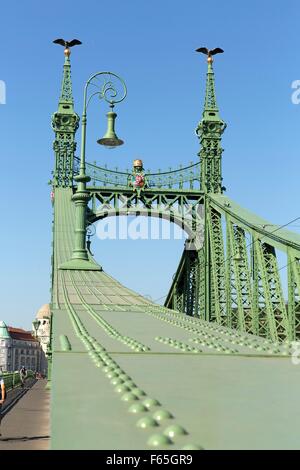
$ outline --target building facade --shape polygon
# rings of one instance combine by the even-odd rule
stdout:
[[[47,374],[47,359],[46,355],[50,337],[50,312],[49,303],[41,307],[36,314],[37,328],[33,326],[33,332],[5,325],[5,321],[0,321],[0,371],[15,371],[20,370],[23,365],[28,369],[39,372],[45,375]]]
[[[18,371],[23,365],[28,369],[35,371],[40,371],[40,367],[42,350],[39,341],[33,336],[31,332],[18,328],[8,326],[2,321],[0,321],[0,370],[5,371]]]
[[[44,304],[38,311],[36,315],[36,319],[38,322],[38,326],[36,330],[33,324],[33,331],[36,331],[36,336],[40,344],[41,349],[42,349],[40,361],[40,372],[46,375],[47,373],[47,351],[50,339],[50,319],[51,315],[50,308],[49,304]]]

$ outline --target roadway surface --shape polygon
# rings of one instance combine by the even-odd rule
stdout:
[[[50,435],[50,429],[49,416],[50,418],[49,404],[50,398],[49,393],[45,388],[47,380],[38,380],[17,403],[3,418],[1,428],[2,436],[0,439],[0,450],[47,450],[49,447]]]

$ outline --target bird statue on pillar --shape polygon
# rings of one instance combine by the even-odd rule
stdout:
[[[65,47],[64,52],[65,55],[68,56],[71,54],[70,48],[76,45],[80,45],[83,43],[79,40],[77,39],[70,40],[72,41],[67,41],[63,39],[60,38],[55,40],[54,39],[53,43],[61,45],[64,47]]]
[[[212,56],[219,53],[223,53],[224,51],[223,49],[219,48],[215,48],[211,50],[205,47],[201,47],[201,48],[196,49],[196,52],[200,52],[207,55],[207,61],[212,63],[213,62],[213,58]]]

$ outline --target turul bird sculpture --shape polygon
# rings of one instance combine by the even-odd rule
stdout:
[[[77,39],[73,39],[72,41],[67,41],[63,39],[57,39],[53,41],[53,43],[62,45],[63,46],[66,48],[68,48],[73,47],[73,46],[82,44],[82,42]]]
[[[65,48],[64,51],[65,55],[68,56],[71,54],[70,48],[73,47],[73,46],[82,44],[82,42],[80,40],[76,39],[70,40],[72,41],[67,41],[63,39],[60,38],[55,40],[54,39],[53,43],[61,45]]]
[[[201,47],[197,49],[196,48],[196,52],[200,52],[208,56],[207,59],[208,62],[213,62],[213,58],[212,56],[219,53],[223,53],[224,51],[223,49],[219,48],[215,48],[211,50],[205,47]]]

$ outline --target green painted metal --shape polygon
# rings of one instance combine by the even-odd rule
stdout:
[[[86,183],[90,181],[90,177],[86,175],[86,135],[87,113],[87,108],[91,98],[97,96],[109,102],[111,107],[125,99],[127,92],[124,82],[120,77],[110,72],[98,72],[90,77],[87,81],[84,88],[83,104],[81,142],[81,152],[79,174],[73,177],[78,184],[76,192],[73,196],[72,200],[74,201],[76,209],[76,220],[74,246],[71,260],[69,260],[60,266],[60,269],[91,270],[97,271],[103,269],[96,263],[90,259],[86,246],[87,209],[87,206],[90,199],[90,194],[86,187]],[[124,90],[121,98],[117,99],[117,92],[111,81],[112,75],[122,82]],[[95,80],[104,75],[109,75],[109,81],[105,81],[101,88]],[[97,91],[88,96],[90,85],[96,85]]]
[[[197,317],[201,317],[201,300],[203,304],[203,293],[201,299],[200,284],[200,268],[201,266],[199,258],[199,251],[195,250],[184,250],[176,273],[175,273],[172,285],[165,302],[165,306],[169,308],[183,312],[188,315]],[[202,318],[203,316],[203,310],[202,312]]]
[[[114,170],[85,162],[86,107],[93,95],[86,96],[82,121],[81,159],[75,157],[72,145],[72,176],[54,177],[54,202],[51,308],[52,312],[49,381],[51,385],[51,449],[187,449],[294,448],[298,446],[297,429],[293,419],[299,384],[299,374],[290,357],[293,352],[292,341],[300,336],[300,236],[271,224],[245,210],[222,194],[221,150],[221,135],[225,128],[216,104],[213,69],[210,61],[208,68],[204,112],[197,131],[201,144],[200,161],[175,170],[144,173],[148,184],[140,191],[134,191],[130,184],[133,172]],[[188,238],[164,306],[157,305],[120,284],[101,269],[86,248],[86,227],[105,217],[133,214],[161,217],[179,225],[188,233]],[[69,57],[64,66],[63,90],[58,112],[64,113],[63,104],[69,104],[73,113]],[[285,304],[276,254],[278,250],[287,254],[288,276],[288,305]],[[56,154],[55,175],[66,175],[65,166],[57,163],[66,160],[68,153]],[[98,93],[104,98],[110,87],[108,79]],[[74,141],[75,127],[69,129],[70,143]]]
[[[163,218],[178,225],[188,234],[189,238],[198,250],[202,245],[204,220],[203,222],[203,193],[189,190],[167,189],[154,189],[146,188],[140,193],[135,192],[130,189],[98,187],[88,187],[91,196],[94,200],[94,209],[90,208],[87,218],[90,224],[102,219],[112,216],[131,215],[149,216]]]
[[[61,349],[64,351],[71,351],[72,349],[71,343],[66,335],[60,335],[60,339]]]
[[[208,226],[208,235],[210,239],[210,258],[209,269],[211,273],[212,286],[211,293],[212,301],[211,316],[210,320],[216,319],[219,324],[226,324],[226,292],[225,269],[225,264],[223,236],[220,214],[209,207],[207,220]]]
[[[199,191],[200,187],[199,173],[200,171],[200,162],[192,162],[187,166],[183,167],[182,165],[177,169],[172,170],[171,168],[165,172],[160,171],[156,172],[151,172],[148,169],[145,174],[149,189],[155,188],[160,189],[197,190]],[[93,182],[93,186],[119,188],[129,188],[132,174],[131,170],[120,171],[116,169],[107,168],[107,166],[102,167],[86,162],[86,174],[90,177]],[[79,167],[80,159],[75,157],[74,175],[79,174]]]
[[[201,168],[200,175],[201,187],[205,192],[218,193],[222,193],[222,177],[221,160],[222,154],[221,137],[226,127],[226,125],[219,115],[219,112],[216,100],[214,76],[212,61],[208,60],[208,64],[205,99],[204,108],[202,118],[197,127],[196,132],[200,140],[201,149],[198,155],[200,156]]]
[[[75,134],[79,124],[79,117],[75,112],[72,92],[71,71],[70,58],[66,54],[65,59],[61,92],[57,112],[54,113],[52,117],[52,127],[55,133],[55,138],[53,147],[55,154],[55,165],[52,183],[54,187],[73,187],[74,161],[74,156],[76,149]]]
[[[87,105],[94,94],[99,94],[106,99],[110,83],[106,81],[100,91],[87,96],[88,86],[96,76],[110,72],[100,72],[92,76],[85,86],[82,128],[81,156],[79,174],[76,169],[77,159],[72,167],[76,191],[72,197],[77,209],[74,245],[72,259],[60,266],[65,269],[95,270],[102,269],[91,257],[86,248],[86,226],[104,217],[138,213],[146,216],[163,217],[183,227],[193,242],[197,253],[192,264],[190,255],[185,256],[184,267],[180,266],[175,276],[177,286],[171,289],[176,298],[170,302],[170,292],[166,303],[196,316],[200,314],[209,320],[217,319],[219,323],[272,337],[281,339],[293,337],[295,328],[291,323],[295,317],[291,312],[293,302],[290,289],[290,307],[287,315],[277,266],[275,260],[275,248],[286,251],[291,247],[295,256],[300,252],[300,237],[280,228],[270,229],[271,225],[262,219],[249,213],[221,194],[221,136],[226,126],[219,115],[216,99],[212,62],[208,61],[206,89],[203,115],[197,130],[201,142],[200,163],[175,170],[155,173],[147,172],[147,188],[140,194],[133,193],[130,187],[130,171],[123,172],[85,163],[86,110]],[[70,106],[67,112],[74,115],[69,56],[65,60],[62,90],[58,113],[63,113],[65,106]],[[247,234],[256,237],[251,260],[247,251],[246,238]],[[260,248],[259,235],[269,243]],[[193,188],[195,181],[201,182],[202,190]],[[224,217],[226,221],[226,244],[223,233]],[[92,176],[94,186],[85,186]],[[292,269],[289,276],[293,284],[294,274]],[[92,198],[92,207],[86,206]],[[125,92],[120,101],[125,98],[127,91],[125,87]],[[73,127],[72,139],[76,131]]]

